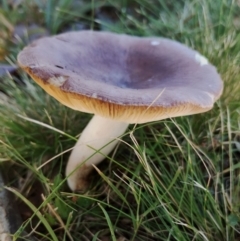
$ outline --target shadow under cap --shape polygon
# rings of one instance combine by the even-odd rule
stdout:
[[[173,117],[203,112],[211,109],[215,101],[220,97],[223,87],[221,79],[214,66],[208,63],[206,59],[197,52],[177,42],[168,39],[153,37],[135,37],[104,32],[80,31],[40,39],[24,49],[18,56],[18,61],[21,67],[27,71],[35,81],[51,95],[65,105],[78,110],[124,121],[139,123]]]

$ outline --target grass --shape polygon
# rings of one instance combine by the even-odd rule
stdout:
[[[240,166],[240,115],[239,101],[240,84],[240,52],[239,1],[224,0],[212,1],[205,0],[169,1],[158,0],[112,1],[75,1],[71,0],[53,1],[24,0],[11,3],[2,0],[0,4],[0,16],[5,18],[0,24],[1,31],[0,52],[2,63],[16,63],[16,54],[37,35],[58,33],[73,29],[91,29],[104,30],[143,36],[155,35],[175,39],[197,50],[207,57],[217,68],[225,83],[224,93],[212,111],[199,115],[172,119],[130,127],[117,148],[96,170],[92,178],[92,185],[86,194],[71,193],[67,187],[64,172],[69,150],[74,144],[78,135],[92,116],[68,109],[51,98],[20,70],[11,75],[0,78],[0,161],[8,173],[14,176],[9,185],[16,188],[8,188],[18,197],[24,221],[21,228],[12,236],[15,241],[25,229],[39,240],[65,241],[70,240],[134,240],[138,241],[157,240],[202,241],[239,240],[240,224],[239,198]],[[13,37],[14,29],[25,26],[24,32]],[[29,240],[26,236],[20,240]]]

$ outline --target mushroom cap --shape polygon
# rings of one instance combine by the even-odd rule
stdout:
[[[204,112],[212,108],[215,101],[220,97],[223,87],[222,81],[214,66],[208,63],[207,59],[195,51],[175,41],[157,37],[138,37],[105,32],[85,31],[79,31],[62,34],[37,40],[21,51],[18,56],[18,63],[44,90],[63,104],[75,110],[91,113],[129,123],[141,123],[163,119],[171,117],[181,116]]]

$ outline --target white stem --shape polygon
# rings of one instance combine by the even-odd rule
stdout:
[[[67,164],[66,173],[68,177],[68,183],[69,187],[73,190],[83,190],[85,185],[86,185],[85,180],[88,175],[91,171],[93,169],[92,164],[97,164],[103,160],[113,149],[118,142],[117,138],[123,134],[126,130],[129,124],[122,122],[118,122],[114,120],[108,119],[95,115],[91,120],[87,126],[82,133],[73,150],[70,156]]]

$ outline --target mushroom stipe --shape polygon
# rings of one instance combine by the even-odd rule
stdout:
[[[223,84],[221,78],[215,69],[204,56],[180,43],[168,39],[156,37],[138,37],[105,32],[85,31],[78,31],[39,39],[22,50],[18,56],[18,63],[45,91],[66,106],[76,110],[96,114],[82,133],[71,154],[67,165],[66,174],[68,178],[68,184],[73,191],[81,191],[87,188],[86,178],[93,168],[93,164],[98,164],[108,155],[118,142],[120,136],[123,135],[130,123],[143,123],[165,119],[171,117],[184,116],[208,111],[213,107],[214,103],[221,95],[223,88]]]

